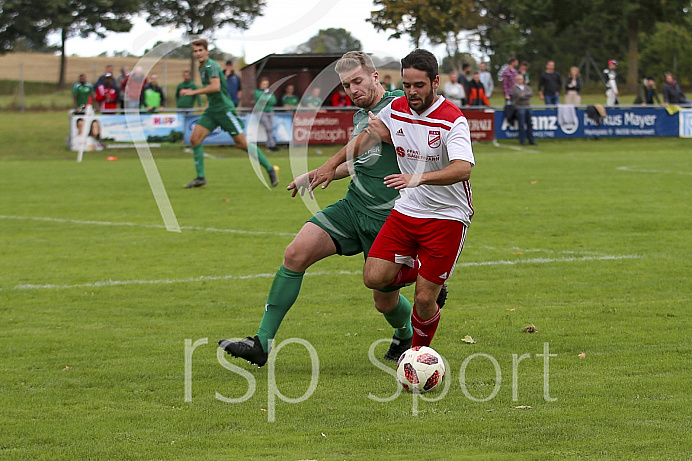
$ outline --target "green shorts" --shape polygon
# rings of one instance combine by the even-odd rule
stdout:
[[[241,120],[231,111],[226,112],[220,111],[210,111],[208,108],[198,120],[197,123],[212,132],[219,126],[233,137],[243,133],[244,126]]]
[[[315,224],[324,230],[330,235],[336,246],[337,254],[349,256],[363,252],[366,257],[378,233],[385,222],[385,218],[377,219],[364,214],[355,209],[349,201],[342,199],[327,207],[316,214],[307,221]]]

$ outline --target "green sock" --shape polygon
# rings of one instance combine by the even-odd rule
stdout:
[[[395,308],[388,313],[384,314],[384,316],[391,326],[395,328],[395,336],[400,339],[407,340],[413,336],[413,329],[411,323],[412,307],[409,301],[401,294],[399,296],[399,302]]]
[[[195,166],[197,172],[197,176],[201,178],[205,177],[204,160],[204,149],[202,144],[197,145],[193,147],[193,155]]]
[[[266,171],[272,171],[273,166],[268,160],[260,148],[256,144],[252,143],[248,143],[248,146],[246,151],[250,156],[252,158],[258,160],[260,164],[264,167]]]
[[[257,334],[264,350],[268,352],[268,340],[274,338],[285,315],[297,299],[305,272],[297,272],[287,269],[282,265],[277,272],[273,282],[266,302],[265,309]]]

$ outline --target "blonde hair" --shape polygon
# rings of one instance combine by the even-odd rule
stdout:
[[[570,69],[570,77],[572,73],[573,72],[571,71],[576,69],[576,77],[580,77],[580,72],[578,67],[576,66],[572,66]]]
[[[363,52],[359,51],[349,51],[342,56],[336,63],[335,70],[338,73],[349,71],[361,66],[368,72],[372,73],[376,70],[373,62],[370,56]]]

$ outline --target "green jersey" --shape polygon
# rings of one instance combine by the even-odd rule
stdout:
[[[254,97],[256,104],[263,104],[263,112],[273,112],[274,106],[278,103],[275,95],[268,90],[256,89],[254,92]]]
[[[199,94],[195,95],[181,96],[180,94],[181,90],[186,89],[190,89],[194,90],[197,89],[197,85],[192,81],[187,82],[183,81],[177,86],[176,95],[176,102],[178,108],[193,108],[195,101],[199,107],[201,104],[201,98]]]
[[[84,106],[88,103],[90,98],[94,92],[94,88],[91,83],[84,83],[78,82],[74,84],[72,90],[72,94],[75,95],[76,101],[76,106]]]
[[[235,114],[235,106],[231,98],[225,81],[225,77],[221,68],[215,61],[209,58],[199,69],[203,88],[209,85],[212,78],[218,78],[221,82],[219,92],[209,93],[207,95],[209,105],[208,110],[213,111],[220,111],[225,113],[230,111]]]
[[[298,106],[300,102],[300,98],[298,96],[294,95],[284,95],[281,102],[283,106]]]
[[[394,205],[394,201],[399,197],[399,193],[396,189],[387,187],[384,183],[384,176],[400,173],[394,148],[391,144],[383,143],[356,157],[354,165],[355,175],[349,186],[346,197],[354,206],[359,211],[369,216],[381,219],[386,219]],[[382,109],[390,104],[392,100],[404,95],[404,91],[397,90],[390,92],[386,92],[381,100],[373,107],[369,109],[360,109],[354,115],[353,120],[354,128],[353,137],[358,136],[368,125],[368,112],[372,111],[375,115]]]

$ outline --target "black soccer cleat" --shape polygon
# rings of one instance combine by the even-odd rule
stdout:
[[[205,178],[203,177],[197,177],[192,181],[188,183],[183,186],[185,188],[203,188],[205,187],[207,183]]]
[[[270,181],[272,187],[276,187],[279,183],[278,175],[279,169],[278,165],[277,167],[275,164],[269,172],[268,170],[268,174]]]
[[[436,301],[439,308],[441,308],[445,305],[448,295],[447,285],[443,284],[442,286],[439,294]]]
[[[384,359],[387,360],[397,362],[402,354],[411,347],[412,342],[412,338],[406,340],[402,340],[394,336],[390,345],[389,349],[385,355],[384,354]]]
[[[248,337],[240,341],[235,342],[225,339],[219,340],[219,347],[225,350],[229,354],[235,357],[242,358],[255,365],[262,367],[268,361],[268,353],[264,351],[258,337],[254,335],[254,338]]]

